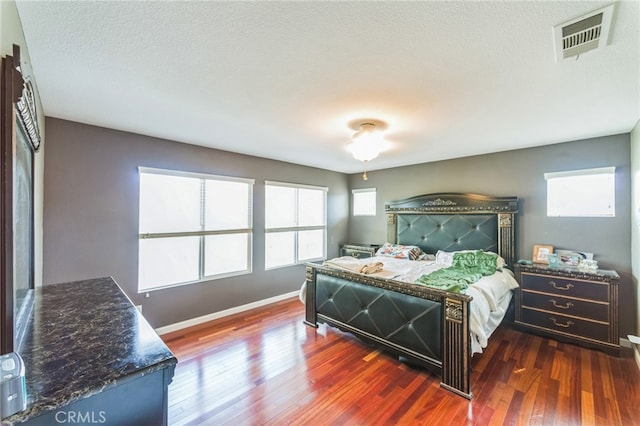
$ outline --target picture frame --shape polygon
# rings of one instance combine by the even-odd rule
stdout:
[[[593,253],[573,250],[557,250],[556,252],[559,257],[559,261],[561,265],[570,266],[578,266],[582,260],[593,260]]]
[[[533,245],[533,252],[532,261],[535,263],[539,263],[548,264],[548,255],[553,253],[554,246],[550,245]]]

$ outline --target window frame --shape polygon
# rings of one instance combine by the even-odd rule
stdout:
[[[181,286],[221,279],[236,276],[249,274],[253,273],[253,196],[255,180],[253,179],[184,171],[138,166],[138,182],[139,188],[138,200],[139,214],[138,224],[140,228],[140,198],[142,193],[141,174],[149,174],[200,179],[201,188],[209,181],[242,183],[248,185],[247,228],[234,228],[214,230],[203,230],[205,224],[203,218],[205,214],[206,199],[201,195],[199,208],[200,222],[201,229],[197,231],[161,232],[139,232],[138,239],[138,250],[140,250],[140,242],[145,239],[162,238],[199,237],[198,279],[156,286],[151,288],[140,288],[140,256],[138,256],[138,293],[143,293]],[[209,275],[205,274],[206,266],[205,261],[206,245],[205,241],[207,236],[222,235],[230,235],[233,234],[247,234],[247,269]]]
[[[596,218],[615,217],[616,205],[616,195],[615,166],[605,167],[585,169],[556,172],[543,173],[546,181],[546,187],[547,217],[576,217],[587,218],[591,217]],[[577,213],[573,211],[562,210],[560,206],[552,206],[554,197],[551,192],[553,188],[550,183],[555,179],[589,177],[601,175],[611,176],[612,181],[611,193],[606,195],[611,196],[610,212],[603,211],[598,213]]]
[[[372,217],[377,215],[377,192],[376,188],[363,188],[359,189],[352,189],[352,216],[357,217]],[[356,194],[369,194],[374,193],[373,213],[356,213],[356,201],[357,197]]]
[[[276,269],[289,267],[310,262],[322,260],[326,259],[328,231],[327,220],[328,201],[327,198],[328,188],[320,186],[274,181],[265,181],[265,201],[264,205],[265,211],[265,230],[264,253],[264,266],[266,271]],[[295,204],[296,211],[295,216],[297,223],[299,218],[298,205],[298,189],[305,189],[323,191],[323,225],[287,226],[289,227],[268,227],[266,219],[268,206],[267,196],[267,188],[270,186],[276,186],[296,189]],[[286,232],[294,232],[294,259],[293,263],[274,266],[267,266],[267,234],[280,233]],[[298,246],[298,237],[300,231],[309,231],[312,230],[323,230],[322,256],[308,259],[300,260]]]

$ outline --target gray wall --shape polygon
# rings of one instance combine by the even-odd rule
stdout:
[[[571,249],[593,252],[601,267],[618,271],[622,278],[620,289],[620,336],[633,332],[636,323],[635,292],[631,272],[631,189],[630,166],[630,134],[619,135],[485,155],[370,172],[368,181],[363,181],[360,174],[350,176],[350,188],[377,188],[377,216],[349,218],[349,241],[366,243],[383,242],[386,238],[386,225],[384,211],[384,202],[421,194],[443,192],[464,192],[500,196],[519,196],[519,212],[516,232],[519,258],[531,259],[533,244],[548,244],[560,249]],[[599,167],[616,165],[616,218],[554,218],[546,216],[546,182],[542,174],[549,172]]]
[[[636,321],[636,293],[631,271],[631,210],[630,135],[626,134],[533,148],[370,172],[368,181],[362,181],[361,174],[347,175],[323,170],[189,145],[55,119],[47,118],[47,158],[45,166],[44,223],[44,283],[51,283],[112,275],[136,304],[142,304],[144,314],[156,328],[297,290],[304,278],[303,266],[264,271],[263,249],[264,209],[264,179],[328,186],[329,257],[338,256],[338,244],[345,242],[381,243],[387,238],[384,202],[432,192],[467,192],[499,196],[518,196],[521,202],[516,231],[519,258],[531,258],[533,244],[551,244],[557,248],[592,251],[603,268],[615,269],[621,274],[620,303],[621,336],[634,332]],[[136,169],[139,165],[244,177],[257,179],[254,189],[254,270],[253,274],[152,292],[149,298],[137,293],[137,256],[138,186]],[[616,218],[547,218],[546,213],[546,183],[543,177],[544,172],[608,166],[617,166]],[[353,218],[349,216],[350,188],[377,187],[378,216]]]
[[[305,277],[303,265],[264,271],[264,180],[270,180],[328,186],[328,256],[338,256],[338,247],[348,233],[348,176],[340,173],[205,148],[51,118],[47,118],[47,156],[45,170],[44,211],[44,253],[43,282],[47,284],[104,276],[113,276],[135,304],[143,304],[143,313],[154,327],[160,327],[298,290]],[[138,198],[137,166],[145,166],[250,178],[254,178],[254,245],[252,274],[150,292],[148,298],[137,292]]]

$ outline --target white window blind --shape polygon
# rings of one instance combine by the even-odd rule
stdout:
[[[547,184],[547,216],[574,217],[615,217],[615,167],[599,168],[547,173],[544,174]]]
[[[248,179],[139,167],[139,267],[138,290],[142,292],[161,288],[251,272],[253,180]]]
[[[376,188],[365,188],[363,189],[356,189],[352,190],[353,208],[353,216],[376,216]]]
[[[265,268],[269,269],[288,266],[308,261],[324,259],[326,251],[326,200],[327,188],[278,182],[266,181],[265,186]]]

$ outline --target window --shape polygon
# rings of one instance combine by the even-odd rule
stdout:
[[[139,269],[138,288],[140,292],[176,285],[242,274],[251,272],[252,233],[252,202],[253,180],[140,167],[139,230]]]
[[[580,217],[615,217],[615,167],[600,168],[550,173],[545,173],[545,178],[547,182],[547,216]]]
[[[327,188],[267,181],[265,187],[265,269],[288,266],[308,261],[324,259],[326,251],[326,198]]]
[[[353,216],[376,216],[376,188],[366,188],[364,189],[356,189],[352,190],[353,200]]]

